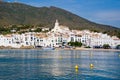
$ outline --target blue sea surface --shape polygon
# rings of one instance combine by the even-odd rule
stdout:
[[[0,80],[120,80],[120,52],[114,51],[115,52],[109,51],[89,51],[71,50],[47,50],[49,51],[41,50],[33,50],[35,49],[29,50],[24,49],[22,50],[17,50],[11,49],[13,50],[0,50]],[[79,69],[75,69],[75,65],[78,65]],[[95,66],[91,67],[90,68],[90,64],[92,64]]]

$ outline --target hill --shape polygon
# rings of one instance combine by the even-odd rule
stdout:
[[[104,25],[92,22],[88,20],[74,14],[70,12],[53,6],[49,7],[35,7],[20,3],[14,3],[0,2],[0,29],[1,33],[6,31],[7,30],[9,32],[8,30],[11,29],[11,25],[10,27],[11,24],[13,29],[14,26],[14,28],[19,26],[17,25],[22,25],[22,27],[19,27],[19,30],[23,28],[25,29],[26,28],[24,27],[29,28],[27,27],[32,28],[37,26],[42,27],[48,27],[53,28],[55,20],[58,19],[60,22],[60,24],[67,26],[71,29],[77,29],[79,30],[88,29],[92,31],[107,33],[111,35],[118,35],[116,36],[120,37],[120,28],[113,27],[108,25]]]

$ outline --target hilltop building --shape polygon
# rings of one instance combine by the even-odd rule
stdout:
[[[54,28],[50,31],[55,32],[62,32],[62,29],[60,28],[58,20],[56,20]]]
[[[54,28],[50,31],[53,32],[57,32],[61,33],[70,31],[68,27],[61,25],[60,26],[58,20],[56,20]]]

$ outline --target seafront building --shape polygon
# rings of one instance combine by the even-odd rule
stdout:
[[[115,36],[112,36],[112,37],[106,34],[94,32],[92,32],[88,30],[81,30],[83,31],[77,30],[70,30],[68,27],[61,25],[60,26],[58,20],[56,20],[54,28],[50,31],[46,33],[30,32],[28,32],[20,34],[14,34],[16,33],[12,34],[4,35],[0,35],[0,44],[1,42],[0,46],[8,47],[19,48],[23,46],[31,46],[36,47],[34,46],[39,46],[48,47],[46,46],[53,47],[57,47],[65,45],[67,45],[67,43],[71,41],[73,42],[77,41],[82,43],[83,45],[92,47],[97,46],[103,46],[104,44],[108,44],[113,48],[114,48],[118,45],[120,44],[120,39]],[[48,30],[48,28],[45,28],[45,30]]]

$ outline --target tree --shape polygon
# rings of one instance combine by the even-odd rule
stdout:
[[[68,45],[77,47],[81,47],[82,45],[82,43],[77,41],[73,42],[68,42]]]
[[[108,44],[104,44],[103,47],[105,49],[109,49],[110,47],[110,45]]]
[[[120,38],[120,32],[117,32],[117,37]]]
[[[34,32],[41,32],[43,30],[40,28],[36,28],[38,29],[34,30]]]
[[[117,44],[116,49],[120,49],[120,45],[118,45]]]

